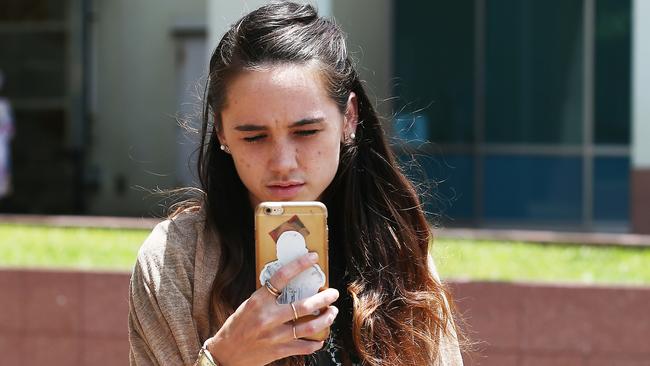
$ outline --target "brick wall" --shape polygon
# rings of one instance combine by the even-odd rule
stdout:
[[[456,302],[470,329],[467,333],[477,343],[475,347],[478,351],[465,357],[467,364],[486,366],[536,365],[606,366],[633,366],[650,365],[650,288],[519,284],[476,282],[472,283],[453,283],[452,288]]]
[[[81,365],[128,365],[128,340],[126,334],[128,306],[128,287],[129,275],[120,273],[65,272],[55,271],[3,270],[0,274],[0,365],[64,365],[68,366]]]
[[[455,283],[450,284],[458,306],[471,330],[466,332],[476,344],[475,351],[465,355],[466,365],[499,366],[521,365],[528,366],[546,365],[597,366],[650,366],[650,288],[517,284],[479,282]],[[0,364],[5,365],[123,365],[128,364],[128,342],[126,333],[128,304],[127,294],[129,274],[119,273],[13,270],[0,270]]]

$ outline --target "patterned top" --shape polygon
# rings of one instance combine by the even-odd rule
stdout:
[[[342,355],[344,351],[338,343],[339,336],[337,336],[339,331],[334,325],[331,330],[330,335],[326,341],[324,347],[313,355],[313,357],[309,357],[306,366],[343,366]],[[352,361],[352,366],[360,366],[360,365],[357,355],[349,353],[349,356]]]

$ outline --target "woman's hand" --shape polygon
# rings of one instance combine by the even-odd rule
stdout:
[[[304,340],[300,338],[314,335],[331,325],[339,310],[331,304],[338,299],[339,294],[336,289],[327,289],[310,297],[294,303],[298,317],[311,314],[320,309],[328,308],[317,317],[307,322],[295,325],[295,339],[293,327],[294,312],[290,304],[277,304],[275,296],[263,286],[253,293],[225,322],[217,334],[208,340],[206,346],[219,365],[228,366],[244,365],[248,366],[265,365],[279,359],[294,355],[308,355],[323,347],[323,341]],[[318,262],[318,254],[310,253],[289,263],[278,270],[270,279],[271,285],[280,291],[296,276]]]

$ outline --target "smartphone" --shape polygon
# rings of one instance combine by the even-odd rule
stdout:
[[[263,202],[258,205],[255,211],[256,274],[256,284],[257,288],[261,287],[280,267],[309,252],[317,252],[319,256],[319,262],[297,276],[283,289],[282,294],[278,299],[278,303],[287,304],[309,297],[329,287],[328,239],[327,216],[326,206],[320,202]],[[304,338],[314,340],[325,340],[329,333],[329,328],[314,336]],[[316,317],[318,313],[302,317],[295,322],[299,323],[307,321]]]

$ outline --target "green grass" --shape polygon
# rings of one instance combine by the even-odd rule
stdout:
[[[64,228],[11,225],[0,225],[0,266],[7,267],[35,267],[113,270],[130,270],[134,264],[138,249],[149,233],[144,230],[123,230],[76,228]]]
[[[650,285],[650,249],[564,245],[543,245],[524,243],[458,240],[438,238],[433,247],[433,254],[442,278],[459,279],[522,281],[636,284]],[[135,260],[139,247],[149,233],[145,230],[122,230],[42,227],[0,224],[0,267],[61,268],[112,270],[130,270]]]
[[[442,277],[447,278],[483,280],[562,282],[646,285],[650,284],[650,249],[569,245],[548,245],[514,242],[472,241],[443,239],[437,239],[433,247],[433,254]]]

